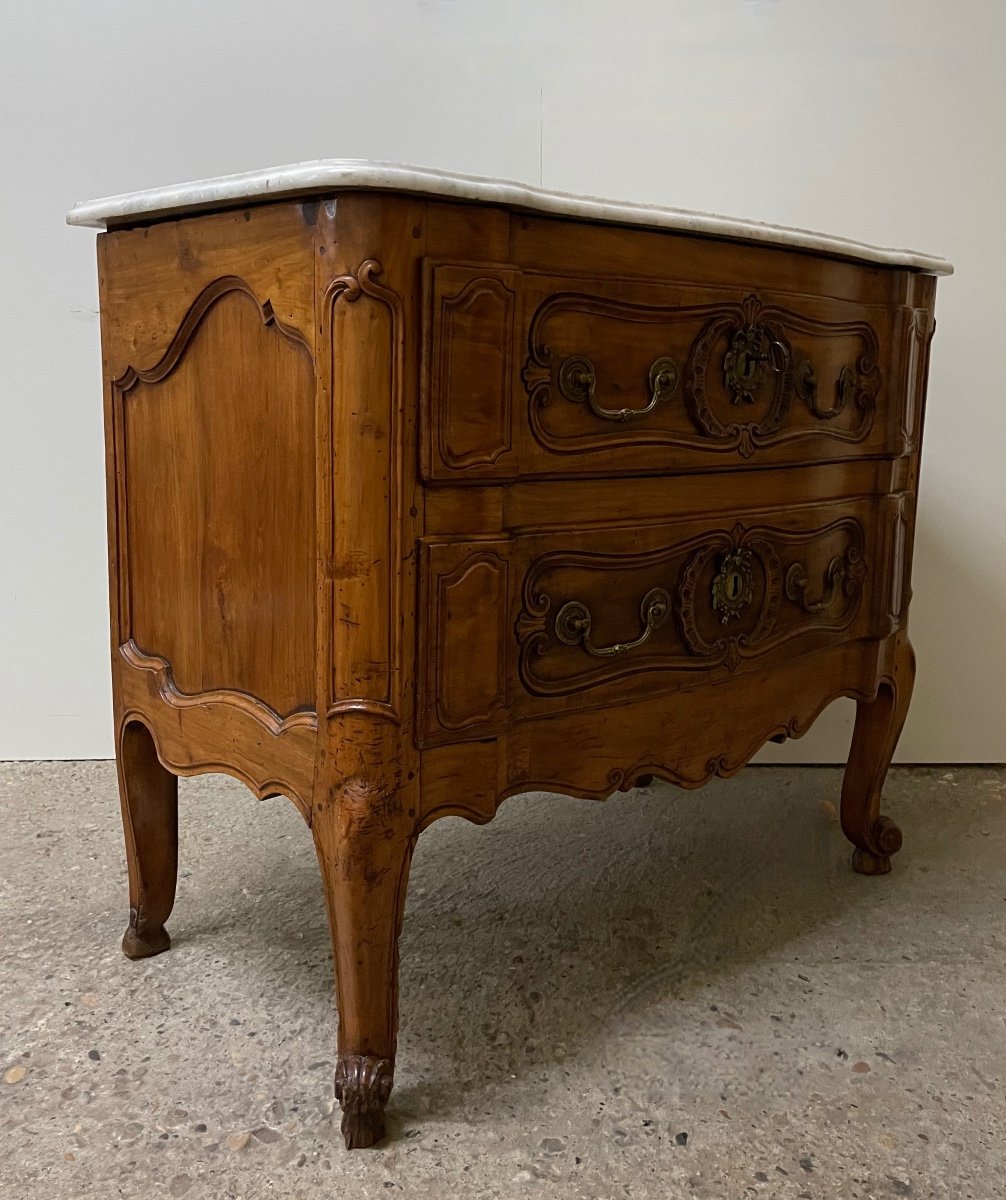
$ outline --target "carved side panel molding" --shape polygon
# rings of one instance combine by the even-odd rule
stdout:
[[[317,729],[317,714],[312,710],[298,711],[283,717],[256,697],[230,689],[220,689],[192,694],[181,691],[175,683],[170,664],[159,656],[146,654],[131,640],[120,647],[120,653],[124,661],[135,669],[150,672],[153,676],[160,696],[171,708],[182,709],[202,707],[218,704],[226,704],[238,709],[261,726],[264,731],[274,736],[295,728]]]
[[[121,646],[115,668],[119,683],[122,725],[139,718],[152,733],[161,762],[181,776],[221,771],[241,780],[259,799],[279,794],[288,796],[310,823],[317,725],[315,712],[298,712],[283,718],[254,697],[227,689],[188,695],[177,688],[169,664],[159,657],[145,654],[131,641]]]
[[[112,448],[114,459],[118,624],[121,638],[165,659],[183,693],[246,693],[280,715],[313,706],[315,669],[314,378],[311,346],[303,333],[279,320],[269,300],[260,301],[244,279],[227,275],[211,282],[194,299],[161,358],[149,369],[132,366],[111,382]],[[263,626],[261,595],[270,595],[275,616],[273,628]]]
[[[910,542],[909,537],[911,506],[915,497],[904,495],[897,497],[889,517],[890,525],[889,556],[888,615],[893,629],[903,624],[910,598],[909,570],[910,566]]]

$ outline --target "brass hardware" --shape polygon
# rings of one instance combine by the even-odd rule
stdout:
[[[807,360],[802,360],[796,368],[794,383],[796,392],[804,401],[816,417],[823,420],[831,420],[840,415],[844,410],[855,402],[859,385],[859,377],[856,371],[848,365],[842,367],[835,385],[836,403],[830,408],[823,407],[818,400],[818,382],[812,364]]]
[[[713,580],[711,592],[712,606],[720,616],[721,623],[725,624],[738,618],[753,596],[752,552],[742,547],[725,555],[721,561],[719,573]]]
[[[609,657],[623,654],[645,643],[655,631],[663,625],[669,615],[671,604],[669,595],[663,588],[653,588],[644,596],[640,608],[644,628],[642,634],[633,641],[616,643],[605,647],[593,646],[590,641],[591,617],[589,609],[579,601],[568,601],[557,613],[555,621],[555,635],[561,643],[573,646],[581,644],[586,652],[594,657]]]
[[[865,565],[862,560],[862,551],[857,547],[849,547],[844,554],[831,558],[825,574],[826,589],[818,600],[812,601],[806,597],[810,584],[802,564],[794,563],[789,567],[785,579],[786,597],[798,604],[803,611],[809,614],[817,614],[831,607],[841,592],[850,595],[854,594],[866,573]]]
[[[731,400],[733,404],[753,403],[757,392],[763,382],[766,369],[775,374],[782,374],[789,367],[790,355],[788,348],[771,334],[765,326],[749,325],[736,331],[733,336],[730,350],[724,355],[723,368],[725,381],[731,393]]]
[[[587,403],[593,413],[603,419],[621,422],[642,417],[653,411],[659,403],[669,401],[677,389],[679,381],[679,371],[673,359],[665,356],[654,360],[649,372],[650,401],[644,408],[632,408],[608,409],[599,404],[595,396],[596,376],[593,364],[585,356],[570,356],[560,365],[558,377],[558,390],[564,398],[575,403]]]
[[[840,372],[836,387],[837,393],[837,402],[833,412],[837,414],[853,401],[857,387],[857,379],[856,372],[846,364]]]

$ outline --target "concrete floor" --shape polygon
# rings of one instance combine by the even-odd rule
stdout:
[[[335,1018],[328,937],[310,833],[286,801],[255,802],[237,783],[214,777],[182,782],[182,872],[169,955],[131,964],[118,951],[127,902],[113,768],[109,763],[0,764],[0,1149],[3,1197],[244,1198],[384,1197],[801,1198],[824,1200],[900,1196],[986,1200],[1006,1194],[1006,770],[918,769],[891,772],[886,805],[906,833],[892,876],[875,880],[852,875],[834,807],[841,777],[835,769],[757,768],[689,795],[662,784],[599,804],[541,795],[511,799],[484,829],[448,818],[424,833],[416,853],[402,944],[401,1039],[388,1142],[374,1151],[343,1152],[332,1095]]]

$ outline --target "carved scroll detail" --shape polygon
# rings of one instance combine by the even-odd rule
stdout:
[[[742,658],[747,656],[769,637],[774,627],[779,606],[780,565],[778,555],[768,539],[748,532],[739,524],[734,526],[726,545],[724,535],[716,535],[690,558],[681,575],[678,592],[680,621],[686,643],[694,653],[706,659],[722,661],[730,671],[736,670]],[[740,633],[725,632],[711,640],[700,632],[698,617],[699,607],[710,603],[719,616],[721,626],[739,616],[740,610],[750,599],[753,592],[753,567],[756,562],[764,578],[761,608],[752,627]],[[743,605],[727,609],[722,596],[724,576],[736,562],[743,562],[747,573]],[[719,573],[713,580],[711,600],[698,596],[698,586],[708,564],[718,556],[720,560]]]
[[[372,1145],[383,1137],[385,1128],[384,1111],[392,1089],[394,1066],[391,1059],[368,1055],[339,1054],[334,1079],[334,1092],[343,1109],[341,1125],[347,1150]]]

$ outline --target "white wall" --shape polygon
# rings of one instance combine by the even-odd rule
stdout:
[[[64,211],[78,198],[324,156],[373,157],[521,179],[557,188],[704,209],[814,228],[882,244],[910,246],[951,258],[959,274],[940,285],[919,526],[912,627],[920,658],[919,686],[900,752],[901,761],[1006,760],[1006,489],[1003,482],[1006,416],[1003,381],[1004,156],[1006,5],[997,0],[426,0],[5,0],[0,27],[0,401],[0,758],[91,757],[111,753],[100,373],[93,233],[63,226]],[[844,756],[852,705],[833,707],[808,738],[771,755],[817,761]]]

